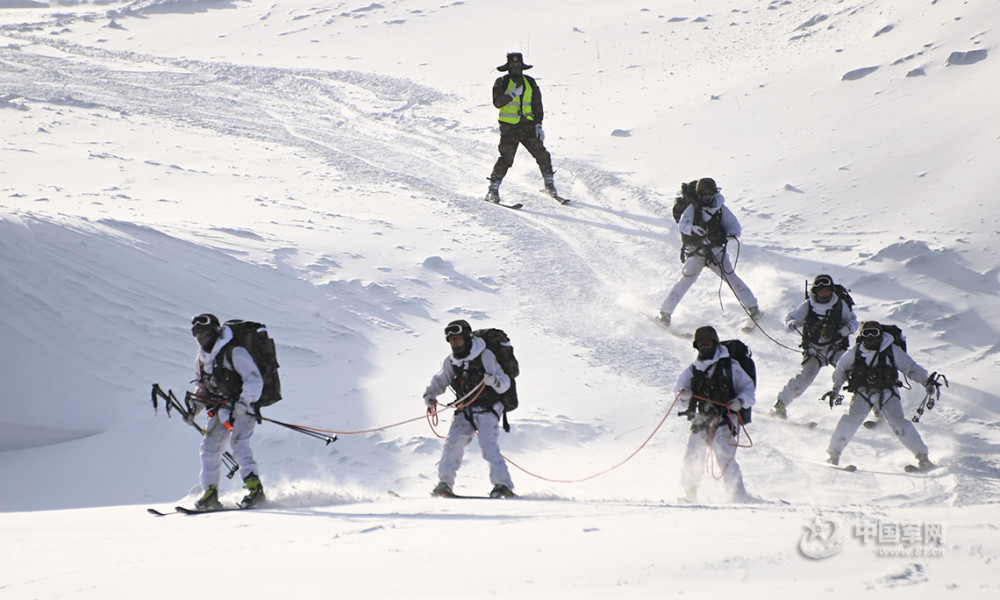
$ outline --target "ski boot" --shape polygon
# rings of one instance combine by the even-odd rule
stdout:
[[[762,312],[757,305],[747,308],[747,311],[749,318],[755,322],[758,321],[762,314]]]
[[[671,314],[668,312],[661,311],[658,318],[661,324],[668,327],[671,323]]]
[[[451,487],[446,482],[440,481],[435,487],[432,491],[430,495],[437,497],[454,498],[455,495]]]
[[[776,402],[770,412],[771,417],[772,416],[783,420],[787,419],[787,408],[783,401],[779,399]]]
[[[840,452],[831,450],[827,452],[829,453],[826,462],[834,466],[839,466]]]
[[[935,464],[930,461],[927,453],[920,453],[915,456],[918,462],[917,467],[920,470],[928,470],[936,466]]]
[[[678,502],[686,504],[695,504],[698,502],[697,497],[697,487],[686,487],[684,490],[684,496],[678,497]]]
[[[554,173],[543,174],[544,188],[545,192],[554,198],[558,198],[558,193],[554,183]]]
[[[217,510],[224,508],[218,498],[217,484],[210,484],[199,499],[195,503],[195,509],[200,511]]]
[[[507,486],[503,484],[496,484],[489,494],[490,498],[508,498],[515,497],[514,492]]]
[[[260,504],[265,500],[265,496],[262,484],[259,478],[255,473],[250,473],[244,480],[244,487],[249,490],[248,494],[241,500],[239,506],[244,509],[253,507]]]
[[[501,201],[499,194],[499,189],[503,179],[490,179],[490,185],[488,191],[484,200],[494,203],[500,203]]]

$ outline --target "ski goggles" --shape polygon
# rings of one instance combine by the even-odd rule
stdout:
[[[463,326],[458,324],[453,324],[446,327],[444,331],[446,339],[453,336],[461,336],[463,333]]]
[[[211,318],[207,315],[199,315],[194,317],[192,321],[192,327],[210,327],[212,323]]]
[[[701,348],[715,345],[717,342],[710,338],[705,338],[694,341],[694,348]]]
[[[873,327],[869,327],[864,329],[859,333],[862,338],[874,338],[881,337],[882,333],[881,329]]]
[[[826,276],[818,276],[814,281],[813,285],[813,289],[820,288],[828,287],[832,287],[833,283],[832,279]]]

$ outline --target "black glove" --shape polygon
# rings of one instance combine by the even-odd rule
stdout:
[[[831,409],[836,405],[841,405],[843,400],[843,396],[839,394],[837,390],[831,390],[823,395],[821,398],[821,401],[828,401],[829,405]]]

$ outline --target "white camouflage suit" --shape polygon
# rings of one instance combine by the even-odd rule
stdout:
[[[803,354],[804,358],[800,373],[790,379],[779,393],[777,399],[787,406],[804,393],[813,382],[822,367],[829,365],[835,366],[847,349],[831,350],[837,346],[836,342],[848,337],[858,330],[859,324],[856,315],[846,302],[841,302],[839,320],[840,328],[820,337],[818,345],[808,341],[804,342]],[[819,303],[811,296],[796,309],[787,314],[785,321],[787,329],[791,330],[796,327],[802,328],[811,309],[821,320],[836,305],[839,298],[834,291],[827,303]]]
[[[735,426],[739,425],[736,413],[730,411],[727,418],[716,413],[699,414],[694,418],[682,466],[681,479],[682,486],[692,500],[691,493],[699,487],[706,468],[706,453],[711,451],[722,474],[723,483],[730,500],[737,502],[746,500],[750,497],[745,488],[741,470],[735,458],[738,440],[724,420],[728,418]],[[732,360],[732,381],[735,398],[729,405],[738,402],[740,408],[751,408],[755,403],[755,387],[753,381],[736,360]],[[711,376],[719,360],[730,356],[726,346],[718,345],[714,357],[704,360],[698,359],[690,366]],[[693,377],[692,368],[687,368],[680,375],[675,386],[675,392],[679,393],[681,401],[690,399]]]
[[[872,408],[881,407],[881,413],[890,426],[893,432],[905,447],[915,455],[928,453],[928,449],[914,425],[904,414],[898,386],[892,386],[884,389],[861,387],[854,393],[848,413],[841,417],[830,441],[828,452],[838,456],[848,444]],[[879,351],[867,350],[862,344],[850,348],[838,361],[833,377],[833,394],[837,395],[848,378],[848,374],[855,366],[856,348],[860,347],[860,356],[867,364],[871,364],[877,353],[891,347],[896,368],[913,381],[925,386],[929,376],[928,372],[920,366],[904,351],[894,343],[892,334],[882,333]]]
[[[502,405],[498,400],[491,408],[477,404],[455,412],[444,446],[438,469],[439,480],[453,489],[457,472],[461,465],[466,447],[478,433],[478,442],[483,458],[489,465],[489,474],[492,485],[502,484],[513,490],[513,483],[499,445],[500,419],[503,409]],[[462,370],[476,358],[480,357],[485,372],[493,376],[495,383],[493,389],[499,394],[506,392],[511,385],[509,377],[503,371],[492,352],[486,348],[485,341],[477,337],[471,337],[472,347],[468,355],[460,359],[450,354],[445,358],[441,370],[434,375],[424,393],[424,400],[436,398],[447,390],[455,377],[455,366]]]
[[[201,469],[200,480],[203,491],[211,485],[219,485],[224,447],[228,442],[244,476],[259,472],[249,443],[257,422],[250,405],[259,399],[263,389],[263,377],[246,348],[235,346],[232,352],[230,361],[225,358],[222,367],[236,371],[242,379],[242,394],[231,412],[235,415],[231,432],[225,425],[230,417],[230,409],[220,409],[214,416],[210,416],[206,424],[206,432],[200,446]],[[203,372],[210,375],[214,368],[216,356],[233,337],[233,332],[229,327],[223,326],[219,337],[210,352],[199,350],[196,362],[196,379],[200,380]],[[203,408],[199,403],[199,411]]]
[[[734,268],[725,252],[725,246],[719,246],[711,249],[713,259],[711,264],[707,263],[704,248],[700,249],[685,260],[682,270],[682,277],[673,287],[661,306],[661,312],[672,314],[683,297],[697,280],[701,272],[706,266],[717,275],[727,281],[743,307],[757,307],[758,301],[746,283],[736,275]],[[702,208],[704,221],[708,221],[716,212],[721,211],[721,225],[727,237],[739,237],[742,231],[741,226],[734,214],[725,205],[725,200],[722,194],[717,192],[712,206]],[[701,235],[706,232],[699,233],[694,227],[694,217],[695,205],[691,204],[685,210],[678,223],[678,229],[684,236]]]

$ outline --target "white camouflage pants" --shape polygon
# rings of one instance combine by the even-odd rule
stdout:
[[[904,414],[897,388],[876,390],[869,397],[876,406],[882,401],[881,413],[900,442],[915,455],[928,452],[928,448],[912,422]],[[866,417],[872,409],[872,405],[860,394],[855,394],[852,399],[848,413],[841,417],[830,441],[828,452],[840,454],[849,443]],[[871,390],[864,389],[866,393]]]
[[[222,462],[222,454],[228,441],[231,447],[233,455],[239,464],[241,476],[245,477],[251,473],[260,474],[250,446],[250,441],[256,425],[256,418],[245,414],[235,417],[232,432],[224,426],[229,417],[229,411],[221,410],[213,417],[209,418],[206,428],[206,434],[202,440],[200,448],[201,466],[200,481],[203,491],[210,485],[219,485]]]
[[[694,285],[703,269],[707,267],[714,273],[728,282],[737,298],[742,305],[748,308],[758,306],[758,301],[746,283],[737,275],[727,255],[722,256],[721,266],[714,264],[707,264],[704,255],[692,255],[684,262],[681,279],[677,282],[661,305],[661,312],[672,314],[688,290]]]
[[[724,487],[731,500],[739,500],[746,496],[746,492],[740,466],[735,459],[738,437],[731,434],[729,427],[722,422],[714,432],[710,426],[699,427],[700,424],[708,425],[712,420],[725,418],[707,415],[698,415],[693,424],[697,427],[690,434],[682,465],[681,482],[685,490],[698,488],[706,470],[711,468],[716,475],[721,470]],[[711,450],[715,457],[716,466],[706,466],[707,453]]]
[[[799,374],[790,379],[779,393],[777,399],[783,402],[784,406],[789,406],[795,399],[802,395],[813,382],[823,366],[818,358],[814,356],[810,356],[801,366],[801,370]],[[841,350],[833,354],[830,364],[835,365],[845,351]]]
[[[499,445],[500,423],[496,413],[489,411],[479,412],[478,408],[473,413],[474,426],[463,413],[455,412],[438,466],[438,479],[453,488],[457,472],[461,465],[466,447],[473,440],[478,429],[478,442],[483,458],[489,465],[490,482],[494,485],[501,484],[513,490],[513,485],[509,471]],[[498,403],[494,408],[498,412],[502,410],[502,406]]]

